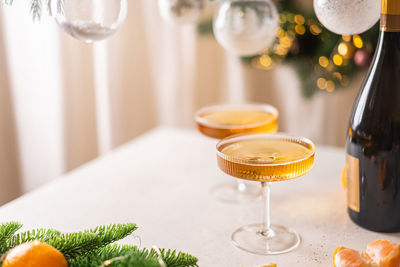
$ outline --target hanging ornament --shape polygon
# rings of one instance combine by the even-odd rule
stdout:
[[[88,43],[105,39],[117,31],[117,30],[125,19],[127,14],[127,0],[57,0],[53,1],[51,8],[56,21],[61,28],[68,34],[77,39]]]
[[[227,50],[235,54],[242,56],[250,56],[259,53],[269,47],[275,39],[278,27],[278,13],[275,4],[270,0],[225,0],[218,9],[214,19],[213,27],[215,36],[218,42]]]
[[[380,16],[380,10],[381,2],[377,0],[314,0],[314,9],[317,16],[320,21],[326,28],[335,33],[339,34],[350,35],[359,34],[371,28],[378,20]]]
[[[194,23],[199,19],[203,12],[205,5],[205,0],[158,0],[158,5],[160,14],[163,19],[169,23],[174,24],[179,24]]]

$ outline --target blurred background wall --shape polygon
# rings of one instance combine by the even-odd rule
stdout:
[[[210,36],[198,36],[195,25],[181,27],[166,24],[161,19],[157,11],[156,1],[137,0],[129,2],[128,18],[121,29],[107,41],[92,45],[83,43],[66,36],[50,18],[43,18],[40,23],[32,23],[25,1],[16,1],[13,7],[1,6],[0,19],[0,204],[51,180],[59,175],[107,152],[158,125],[169,125],[183,127],[193,127],[193,113],[202,106],[218,103],[260,102],[275,105],[280,111],[280,130],[306,136],[319,144],[343,146],[349,114],[353,102],[361,82],[362,76],[355,78],[348,88],[331,93],[319,92],[310,99],[302,98],[300,90],[300,84],[294,71],[290,66],[282,65],[270,71],[258,70],[242,64],[237,57],[227,54]]]

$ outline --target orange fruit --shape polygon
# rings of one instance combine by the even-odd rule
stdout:
[[[369,258],[374,262],[380,267],[400,267],[400,245],[386,240],[377,240],[368,244],[366,251],[363,253],[365,257]]]
[[[333,255],[333,266],[336,267],[372,267],[376,266],[368,260],[362,257],[362,255],[356,250],[343,247],[338,247],[335,251]]]
[[[17,246],[9,251],[4,259],[2,267],[67,267],[68,264],[63,254],[59,251],[50,245],[37,241],[29,242]]]

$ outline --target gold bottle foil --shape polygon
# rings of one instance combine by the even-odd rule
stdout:
[[[381,13],[381,18],[380,27],[382,31],[393,32],[400,32],[400,0],[382,0]]]

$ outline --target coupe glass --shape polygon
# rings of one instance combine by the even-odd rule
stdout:
[[[218,165],[222,171],[236,178],[261,182],[263,205],[261,223],[244,226],[236,230],[232,235],[232,241],[238,247],[249,252],[266,255],[277,254],[288,252],[296,248],[300,243],[300,236],[295,230],[278,225],[272,225],[270,222],[270,183],[272,182],[289,180],[304,175],[312,169],[314,162],[314,154],[315,148],[313,143],[306,138],[284,134],[248,134],[228,137],[220,141],[217,145],[217,155]]]
[[[255,133],[259,132],[266,133],[275,133],[278,128],[278,112],[276,108],[270,105],[264,104],[228,104],[224,105],[217,105],[205,107],[199,110],[194,117],[199,131],[203,134],[212,138],[221,139],[233,135],[243,133]],[[211,189],[211,194],[220,201],[232,203],[243,203],[252,201],[260,197],[260,191],[258,186],[253,183],[247,183],[239,180],[236,182],[229,182],[218,184]]]

